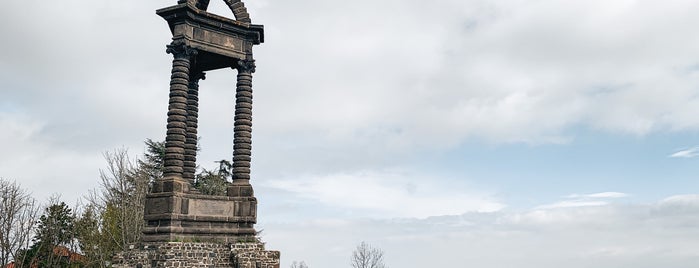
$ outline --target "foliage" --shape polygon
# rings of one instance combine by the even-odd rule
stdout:
[[[386,265],[384,263],[384,253],[381,249],[375,248],[365,242],[361,242],[353,252],[350,263],[353,268],[386,268]]]
[[[138,169],[142,172],[144,172],[151,182],[163,177],[163,171],[165,152],[165,141],[154,141],[148,138],[145,142],[146,147],[146,151],[143,158],[137,161],[138,165]]]
[[[100,188],[90,194],[87,198],[88,204],[76,222],[76,238],[81,250],[85,255],[88,267],[105,267],[115,252],[125,250],[129,245],[140,241],[144,219],[144,211],[146,195],[150,192],[152,182],[162,177],[165,149],[165,143],[149,140],[145,141],[146,151],[142,159],[132,160],[125,148],[103,153],[108,167],[104,170],[100,170]]]
[[[92,205],[87,205],[81,215],[75,222],[75,228],[76,238],[83,254],[85,255],[85,263],[86,267],[106,267],[107,263],[111,258],[113,254],[118,248],[116,241],[108,234],[113,233],[120,233],[115,231],[115,223],[105,224],[104,219],[108,219],[111,217],[105,217]],[[106,232],[106,230],[111,228],[112,232]]]
[[[44,213],[40,218],[33,241],[34,243],[27,252],[29,258],[25,258],[25,264],[37,263],[39,267],[75,267],[71,264],[70,251],[71,243],[75,237],[74,228],[75,217],[72,211],[64,202],[59,202],[55,198],[49,206],[45,208]],[[64,247],[68,253],[68,257],[65,257],[61,254]]]
[[[140,169],[140,165],[136,165],[129,157],[125,148],[111,152],[104,153],[108,166],[106,171],[100,171],[101,183],[100,196],[91,198],[91,203],[94,207],[99,209],[104,225],[103,231],[109,236],[110,240],[114,241],[119,249],[125,249],[128,245],[139,241],[143,224],[143,212],[145,204],[145,199],[150,187],[150,175],[147,171]]]
[[[202,171],[196,174],[194,187],[204,194],[209,195],[225,195],[227,188],[227,182],[232,175],[232,163],[226,160],[223,160],[215,162],[219,164],[218,168],[212,170],[202,169]],[[146,151],[143,158],[138,160],[137,170],[145,175],[151,183],[163,176],[163,172],[165,152],[165,141],[154,141],[148,138],[145,142],[146,147]]]
[[[125,149],[120,149],[104,153],[107,164],[106,170],[100,170],[100,188],[87,196],[88,204],[76,222],[76,238],[81,250],[85,255],[88,267],[103,267],[108,263],[115,252],[126,249],[129,245],[140,241],[141,232],[143,225],[145,198],[150,189],[150,181],[160,174],[158,168],[162,164],[157,161],[157,143],[150,143],[146,157],[142,160],[132,161]],[[147,146],[150,140],[146,142]]]
[[[108,167],[104,170],[100,170],[100,187],[86,196],[87,204],[82,206],[74,213],[66,204],[55,199],[46,208],[43,215],[37,220],[39,210],[33,198],[16,184],[0,179],[0,216],[0,258],[1,264],[6,263],[13,259],[21,267],[106,267],[116,251],[125,250],[129,245],[140,241],[141,231],[143,227],[145,199],[154,181],[162,178],[165,152],[165,142],[158,142],[149,139],[145,141],[146,149],[142,159],[132,160],[125,148],[103,153]],[[203,169],[196,176],[195,186],[204,194],[213,195],[225,195],[231,177],[232,164],[228,160],[217,161],[218,167],[212,170]],[[80,258],[80,262],[71,261],[70,252],[75,251],[74,246],[79,246],[81,253],[85,256]],[[57,248],[70,253],[67,258],[64,253],[56,254]],[[297,263],[298,268],[307,268],[305,262]]]
[[[73,230],[73,226],[75,218],[72,211],[63,201],[59,203],[55,203],[49,206],[45,209],[44,214],[40,217],[37,232],[34,238],[34,243],[41,243],[47,245],[59,246],[61,245],[65,246],[69,244],[74,237]]]
[[[223,160],[216,162],[219,163],[219,167],[214,170],[210,170],[202,169],[202,171],[196,175],[196,180],[195,187],[204,194],[209,195],[225,195],[227,188],[228,184],[227,179],[231,176],[231,172],[230,172],[232,165],[229,161]]]
[[[39,248],[40,247],[35,247],[33,246],[29,248],[24,248],[19,250],[16,257],[15,262],[16,266],[18,263],[20,267],[32,267],[32,263],[38,264],[37,263],[37,256]]]

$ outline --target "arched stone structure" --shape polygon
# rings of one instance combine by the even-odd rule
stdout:
[[[114,268],[137,267],[226,267],[249,268],[279,268],[279,251],[265,251],[264,245],[257,240],[254,225],[257,221],[257,199],[254,194],[250,176],[252,141],[252,79],[256,67],[252,51],[253,46],[264,42],[263,26],[251,24],[250,17],[241,0],[224,0],[233,12],[235,20],[212,14],[206,11],[210,0],[179,0],[177,5],[161,9],[155,12],[167,21],[173,37],[165,52],[173,55],[172,69],[170,78],[163,177],[154,182],[152,191],[146,198],[144,218],[145,222],[141,244],[115,257]],[[237,82],[235,86],[235,108],[232,165],[233,180],[228,186],[226,196],[213,196],[203,195],[194,188],[194,176],[196,165],[200,81],[204,79],[206,71],[227,68],[237,71]]]
[[[251,23],[250,16],[242,0],[223,0],[226,4],[231,10],[236,20],[247,23]],[[210,1],[211,0],[180,0],[178,4],[187,3],[191,5],[200,10],[207,11]]]
[[[146,203],[144,241],[167,241],[178,240],[221,241],[228,242],[253,237],[256,232],[253,226],[256,222],[257,204],[250,178],[252,139],[252,76],[255,71],[255,66],[252,47],[263,42],[263,25],[249,24],[249,16],[240,0],[224,0],[241,18],[248,21],[233,20],[206,12],[209,0],[179,0],[178,5],[158,10],[157,14],[167,20],[174,39],[167,47],[167,53],[173,55],[167,123],[163,178],[154,183],[153,193],[148,196]],[[237,82],[235,86],[234,145],[232,156],[232,182],[228,187],[226,197],[209,197],[201,195],[194,189],[196,164],[200,81],[204,79],[206,71],[231,68],[237,71]]]

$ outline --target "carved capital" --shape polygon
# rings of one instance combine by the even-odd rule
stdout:
[[[235,67],[239,72],[250,73],[254,73],[256,68],[255,61],[253,60],[240,60],[236,63],[236,67]]]
[[[200,80],[205,80],[206,78],[205,73],[203,72],[196,72],[198,73],[194,73],[190,74],[190,79],[189,84],[190,88],[194,87],[198,87],[198,84]]]
[[[167,45],[166,48],[167,46],[166,52],[169,54],[173,54],[175,58],[190,58],[197,55],[198,54],[198,50],[190,47],[180,43],[179,44],[175,44]]]

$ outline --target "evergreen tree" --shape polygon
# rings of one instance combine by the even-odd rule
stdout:
[[[34,244],[26,253],[31,258],[25,258],[26,262],[25,265],[29,265],[35,263],[40,267],[71,267],[70,253],[66,259],[64,252],[68,251],[75,236],[74,231],[74,224],[75,218],[72,211],[64,202],[52,204],[45,209],[44,213],[39,219],[39,223],[33,240]]]
[[[143,158],[138,160],[138,169],[143,172],[148,176],[150,182],[152,182],[163,177],[163,171],[165,152],[165,141],[154,141],[148,138],[145,142],[146,147],[146,151]]]
[[[196,175],[196,180],[195,187],[204,194],[209,195],[225,195],[227,190],[228,184],[228,180],[231,176],[232,165],[229,161],[225,160],[221,160],[216,162],[219,163],[219,167],[217,169],[211,170],[202,169],[202,171]]]
[[[85,256],[85,267],[106,267],[108,262],[118,247],[117,243],[108,234],[102,220],[108,218],[101,215],[93,205],[88,205],[84,210],[80,217],[75,221],[75,231],[76,237],[82,252]]]

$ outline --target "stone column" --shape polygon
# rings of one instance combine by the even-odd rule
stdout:
[[[187,104],[190,66],[191,58],[197,54],[196,50],[181,44],[167,45],[167,53],[174,55],[170,87],[167,126],[167,131],[165,149],[163,177],[166,182],[183,178],[187,122]],[[186,191],[186,186],[182,185],[176,186],[170,183],[170,187],[163,185],[164,189],[155,189],[167,192],[174,191]]]
[[[198,101],[199,81],[205,79],[205,74],[202,72],[198,72],[190,75],[189,83],[188,87],[187,106],[186,135],[185,150],[183,172],[183,178],[188,181],[190,185],[194,185],[195,174],[196,170],[196,162],[198,135],[197,127],[198,129]]]
[[[237,63],[236,69],[238,70],[237,80],[234,131],[233,176],[233,185],[229,187],[228,196],[253,196],[253,191],[249,181],[250,177],[251,146],[252,124],[252,75],[255,71],[255,67],[254,60],[242,60]]]

